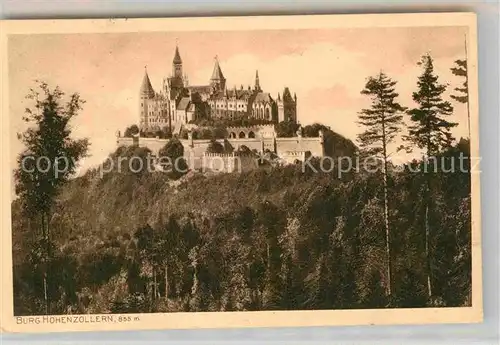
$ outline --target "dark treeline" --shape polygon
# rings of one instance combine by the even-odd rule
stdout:
[[[391,168],[389,183],[394,207],[389,214],[393,231],[393,292],[390,299],[386,298],[385,241],[381,178],[378,173],[349,173],[339,179],[337,173],[316,173],[309,167],[304,173],[300,165],[240,174],[224,174],[208,178],[198,174],[175,188],[166,174],[157,172],[141,174],[112,172],[100,178],[97,171],[91,171],[65,185],[52,219],[53,252],[50,290],[53,313],[193,311],[410,307],[470,305],[471,280],[470,211],[470,174],[466,172],[434,173],[433,199],[436,206],[431,218],[432,270],[434,293],[429,299],[426,291],[425,238],[422,195],[424,174],[410,171],[423,162],[414,162],[402,169]],[[13,208],[15,311],[17,315],[44,313],[43,266],[38,259],[34,236],[29,230],[38,227],[20,216],[20,204],[15,202]],[[468,156],[469,141],[463,140],[441,154],[448,165],[462,155]]]

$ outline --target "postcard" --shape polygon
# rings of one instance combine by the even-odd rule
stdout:
[[[37,332],[256,327],[283,327],[482,322],[479,130],[476,15],[472,13],[421,13],[417,14],[316,15],[141,19],[19,20],[1,22],[2,173],[2,332]]]

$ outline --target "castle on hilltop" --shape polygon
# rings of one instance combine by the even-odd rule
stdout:
[[[140,123],[139,128],[143,131],[155,131],[166,127],[173,133],[180,130],[181,126],[195,120],[206,118],[234,119],[243,118],[259,119],[277,123],[283,121],[297,121],[297,97],[292,95],[288,87],[284,88],[282,95],[278,94],[275,100],[270,93],[263,91],[260,85],[258,71],[256,71],[254,86],[228,88],[217,57],[215,59],[213,73],[207,85],[192,86],[188,85],[188,78],[183,72],[183,63],[177,45],[172,64],[172,75],[163,79],[161,92],[155,92],[146,69],[140,90],[139,105]]]
[[[142,82],[139,99],[140,131],[133,135],[123,135],[117,131],[117,146],[135,146],[148,148],[154,157],[159,157],[161,151],[170,139],[160,137],[157,132],[167,130],[180,141],[183,147],[183,156],[190,170],[208,169],[226,172],[245,171],[260,168],[255,158],[264,155],[276,156],[280,164],[292,164],[298,161],[304,161],[310,157],[323,157],[325,153],[324,132],[320,130],[317,137],[303,137],[301,127],[293,137],[279,137],[275,125],[286,120],[297,124],[297,97],[291,93],[288,87],[284,87],[284,91],[275,98],[261,88],[258,71],[256,71],[254,86],[228,88],[219,62],[216,56],[212,74],[207,85],[190,86],[183,70],[183,63],[177,45],[171,67],[172,71],[170,76],[163,79],[162,87],[159,92],[155,92],[146,69]],[[195,121],[204,119],[251,119],[262,120],[261,124],[242,126],[226,126],[226,138],[206,139],[195,137],[196,132],[191,130],[199,125]],[[209,148],[215,140],[221,145],[229,144],[232,152],[218,153],[209,152]],[[145,132],[155,132],[154,137],[140,134]],[[184,127],[187,137],[179,135]],[[261,121],[248,121],[257,123]]]

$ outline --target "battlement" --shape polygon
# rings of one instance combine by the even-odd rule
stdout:
[[[258,164],[254,154],[248,153],[233,152],[231,153],[212,153],[204,152],[202,159],[202,164],[201,168],[216,172],[243,172],[253,170],[258,168]]]
[[[184,156],[191,169],[210,168],[215,167],[211,170],[218,171],[232,172],[239,171],[246,171],[258,168],[255,152],[273,152],[283,160],[291,164],[295,163],[297,160],[303,161],[310,156],[324,157],[324,144],[321,133],[319,137],[261,137],[253,138],[249,137],[241,138],[228,138],[229,143],[236,149],[231,153],[209,153],[207,151],[212,141],[207,139],[179,139],[184,147]],[[169,139],[136,137],[132,138],[124,137],[117,135],[117,146],[130,146],[135,145],[141,147],[146,147],[151,150],[153,155],[158,155],[160,150],[168,143]],[[239,151],[240,147],[245,147],[254,153],[247,150]],[[223,140],[218,138],[217,142],[223,144]],[[271,128],[272,124],[265,127]]]
[[[255,155],[253,153],[245,152],[241,152],[235,151],[231,153],[215,153],[205,152],[202,154],[206,157],[218,157],[223,158],[242,157],[248,157],[253,158]]]
[[[227,130],[230,131],[252,130],[256,131],[267,130],[274,130],[274,124],[264,124],[266,125],[262,125],[242,126],[231,126],[227,127]]]
[[[284,154],[288,156],[293,156],[300,157],[305,155],[310,151],[285,151]]]
[[[228,133],[229,138],[234,139],[240,139],[267,138],[271,138],[276,137],[276,132],[273,124],[266,125],[242,126],[235,126],[227,127],[226,129]]]

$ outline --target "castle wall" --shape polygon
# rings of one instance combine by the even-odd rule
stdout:
[[[125,137],[118,137],[117,140],[117,147],[126,146],[132,146],[133,144],[133,138]]]
[[[144,147],[149,148],[152,152],[152,154],[158,156],[159,150],[164,147],[167,142],[169,141],[168,139],[150,138],[142,138],[142,136],[139,140],[139,147]]]
[[[324,151],[323,142],[322,138],[318,137],[311,138],[299,137],[294,137],[290,138],[276,138],[276,154],[280,157],[288,152],[295,151],[309,151],[312,156],[320,157],[324,157]]]
[[[227,127],[227,131],[229,135],[229,138],[239,138],[240,133],[244,133],[244,138],[251,138],[251,133],[253,133],[254,138],[272,138],[276,136],[276,132],[273,124],[268,125],[263,125],[244,127]]]
[[[320,137],[313,138],[294,137],[290,138],[255,138],[227,139],[236,151],[242,146],[246,146],[251,150],[255,150],[259,152],[267,150],[274,152],[281,158],[288,163],[292,163],[297,160],[304,161],[310,155],[318,157],[324,157],[323,139]],[[206,152],[211,141],[203,139],[199,140],[181,139],[180,141],[184,147],[184,158],[191,169],[200,169],[209,165],[217,164],[222,165],[222,171],[230,172],[233,171],[246,171],[257,168],[257,163],[255,158],[251,155],[238,154],[237,152],[230,154],[212,154]],[[133,138],[117,137],[117,146],[130,146],[137,142],[139,147],[148,147],[152,152],[152,154],[158,156],[159,150],[165,146],[169,139],[150,138]],[[224,144],[224,139],[219,139],[218,142]]]
[[[235,150],[239,150],[237,149],[242,146],[246,146],[251,150],[256,150],[259,152],[263,151],[262,150],[262,146],[261,139],[251,138],[241,138],[243,139],[235,138],[237,139],[231,138],[232,139],[228,139],[228,140]]]
[[[202,158],[203,162],[203,167],[210,171],[230,173],[233,172],[244,172],[253,170],[258,168],[258,163],[256,157],[252,155],[231,153],[230,154],[204,153]]]

